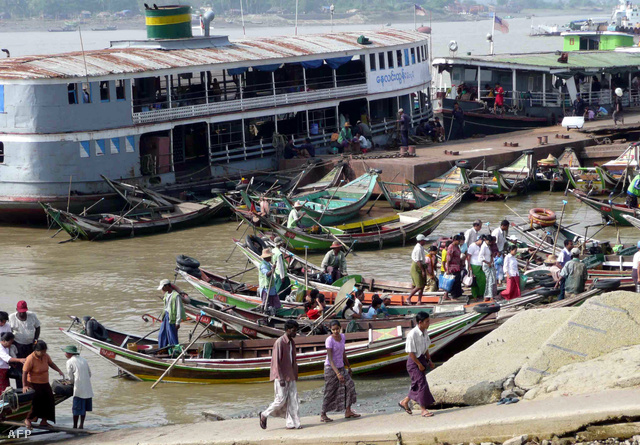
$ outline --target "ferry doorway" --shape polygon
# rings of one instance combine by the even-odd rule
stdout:
[[[188,180],[197,180],[209,178],[211,174],[208,143],[208,129],[206,121],[193,124],[185,125],[180,125],[173,128],[172,147],[174,170],[177,182]]]
[[[343,127],[345,122],[348,121],[353,126],[357,125],[358,120],[368,125],[369,121],[367,99],[357,99],[355,100],[341,102],[338,106],[338,111],[339,125],[338,132]]]

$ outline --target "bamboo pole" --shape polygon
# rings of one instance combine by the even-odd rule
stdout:
[[[184,355],[187,351],[207,330],[209,326],[213,326],[211,321],[201,332],[181,353],[160,377],[152,386],[151,389],[154,389],[160,382],[173,368],[177,363]],[[202,310],[200,315],[206,315]]]
[[[568,202],[566,200],[562,200],[563,204],[561,216],[558,225],[554,239],[553,248],[552,252],[555,253],[557,241],[559,234],[561,228],[566,206]]]

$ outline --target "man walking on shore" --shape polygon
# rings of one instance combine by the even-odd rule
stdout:
[[[93,393],[91,383],[91,371],[86,360],[80,356],[76,346],[67,346],[62,349],[67,359],[66,367],[69,378],[73,384],[73,402],[72,406],[73,424],[73,429],[83,429],[87,411],[92,411],[92,403]]]
[[[270,380],[274,381],[275,400],[267,409],[259,414],[260,425],[262,429],[267,429],[267,420],[268,416],[285,417],[287,429],[301,429],[299,414],[299,401],[296,383],[298,376],[298,372],[295,338],[299,325],[295,320],[286,320],[285,325],[285,334],[276,340],[273,349],[271,363]]]

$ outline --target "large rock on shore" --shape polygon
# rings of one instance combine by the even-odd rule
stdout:
[[[557,370],[553,375],[544,378],[532,389],[527,392],[524,398],[528,400],[535,399],[541,399],[579,394],[594,393],[611,389],[620,389],[640,386],[640,345],[623,347],[595,359],[583,362],[566,365]]]
[[[527,361],[517,375],[515,381],[519,388],[530,389],[534,387],[545,377],[552,375],[562,367],[566,365],[592,360],[620,348],[640,344],[640,296],[635,292],[617,291],[590,298],[565,323],[559,324],[553,335],[548,336],[545,331],[544,335],[548,337],[536,354]]]
[[[579,309],[573,308],[561,308],[553,310],[541,309],[533,309],[521,312],[507,321],[499,328],[486,336],[464,351],[451,358],[443,365],[428,374],[428,382],[437,403],[461,405],[481,405],[499,400],[503,389],[503,383],[511,376],[518,372],[526,361],[534,357],[541,347],[556,330],[558,326],[566,322]]]

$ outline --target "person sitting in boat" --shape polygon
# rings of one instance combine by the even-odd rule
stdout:
[[[306,316],[309,320],[315,320],[321,317],[321,311],[319,311],[317,306],[312,303],[308,302],[304,302],[304,312]]]
[[[321,264],[322,269],[327,273],[331,275],[331,284],[342,277],[347,275],[347,266],[346,257],[342,250],[342,246],[338,241],[334,241],[330,247],[330,249],[326,254]]]
[[[364,293],[364,289],[360,288],[354,287],[351,293],[346,296],[354,302],[353,307],[354,312],[359,315],[357,318],[362,318],[363,312],[363,307]]]
[[[178,332],[181,322],[186,320],[186,313],[183,304],[183,298],[179,290],[167,279],[162,279],[157,289],[164,292],[164,310],[161,316],[162,322],[158,336],[158,345],[161,349],[167,346],[175,345],[179,344],[178,336]]]
[[[563,266],[560,264],[556,255],[550,254],[544,261],[544,266],[539,267],[538,269],[547,270],[549,271],[555,283],[558,283],[561,279],[559,274]]]
[[[283,254],[280,248],[284,246],[284,242],[281,237],[276,237],[274,241],[275,246],[273,250],[272,262],[275,267],[275,276],[274,276],[277,294],[280,300],[284,300],[291,289],[291,283],[287,271],[287,265]]]
[[[633,178],[633,179],[627,189],[627,193],[626,204],[629,209],[638,209],[638,196],[640,196],[640,173]]]
[[[442,142],[444,141],[445,135],[444,128],[441,123],[439,117],[435,117],[432,126],[436,139],[435,141]]]
[[[372,298],[372,302],[367,312],[363,313],[363,319],[373,319],[377,318],[380,314],[380,309],[382,304],[382,300],[376,293]]]
[[[573,103],[574,116],[582,116],[584,115],[585,107],[585,103],[580,94],[581,93],[577,93],[576,98]]]
[[[391,304],[391,299],[388,295],[382,297],[382,303],[379,310],[379,314],[384,317],[390,317],[389,310],[388,310]]]
[[[293,206],[293,209],[290,211],[287,222],[287,228],[293,228],[297,227],[300,221],[306,214],[305,212],[299,210],[303,207],[303,203],[300,201],[296,201]]]
[[[349,320],[357,319],[361,318],[360,314],[355,311],[354,307],[355,303],[355,299],[351,298],[348,298],[345,304],[345,307],[342,313],[342,318]]]
[[[276,281],[274,275],[276,265],[271,262],[273,255],[271,249],[264,249],[261,255],[262,261],[259,268],[259,287],[258,292],[264,306],[267,309],[273,308],[274,311],[281,307],[281,303],[276,291]]]

